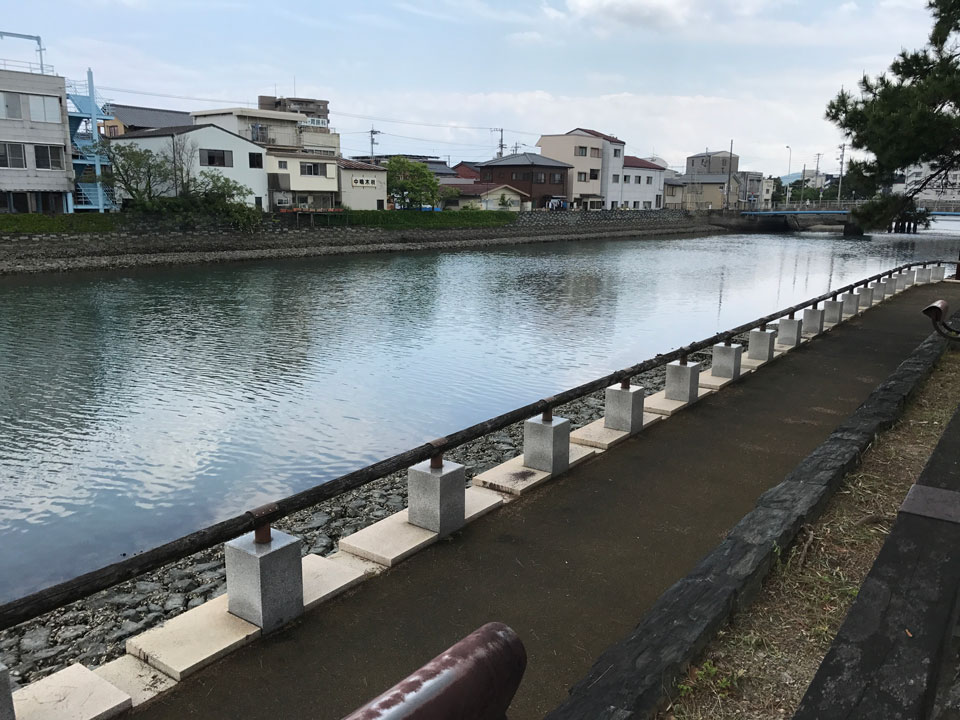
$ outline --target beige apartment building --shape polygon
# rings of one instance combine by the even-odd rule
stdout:
[[[587,134],[559,134],[557,135],[543,135],[536,144],[541,150],[542,156],[574,165],[567,172],[567,201],[572,209],[602,209],[604,205],[602,186],[604,138]]]

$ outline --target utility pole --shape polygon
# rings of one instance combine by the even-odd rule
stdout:
[[[803,196],[806,185],[805,180],[806,165],[804,162],[801,176],[800,195],[798,203],[798,208],[802,207],[804,198]]]
[[[726,197],[725,201],[726,209],[730,209],[730,205],[729,201],[730,195],[730,189],[732,182],[732,167],[733,145],[733,139],[730,140],[730,152],[728,160],[728,180],[726,188]]]
[[[375,165],[376,161],[374,154],[374,146],[379,143],[375,140],[375,135],[382,133],[374,129],[373,125],[371,125],[371,130],[369,131],[370,137],[370,164]]]
[[[514,154],[519,154],[520,150],[520,143],[516,141],[512,149]]]
[[[842,184],[844,172],[845,144],[844,142],[839,146],[840,152],[840,173],[837,196],[838,208],[840,210],[842,193]]]
[[[788,157],[788,171],[787,175],[788,179],[786,190],[786,205],[788,209],[789,207],[791,186],[791,181],[788,181],[791,174],[792,154],[792,150],[791,146],[787,145],[786,148],[789,152]]]
[[[498,145],[498,151],[497,158],[503,157],[503,152],[506,148],[506,145],[504,143],[503,136],[504,128],[492,128],[492,131],[496,132],[499,131],[500,139]]]
[[[816,156],[815,183],[815,189],[819,189],[819,203],[822,204],[823,189],[819,182],[819,168],[820,160],[824,153],[817,153]]]

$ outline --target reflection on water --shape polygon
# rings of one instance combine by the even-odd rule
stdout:
[[[723,236],[689,239],[559,243],[474,251],[334,258],[0,280],[0,533],[0,601],[101,565],[496,414],[911,259],[956,256],[960,238],[940,231],[912,237],[884,236],[850,242],[834,236]]]

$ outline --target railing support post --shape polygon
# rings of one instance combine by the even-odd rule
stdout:
[[[466,483],[465,466],[444,460],[440,453],[428,460],[408,468],[408,523],[435,532],[442,538],[464,527],[465,511],[465,487]]]
[[[860,296],[854,292],[851,291],[841,296],[842,306],[842,311],[844,316],[854,316],[859,312],[860,302]]]
[[[715,377],[735,379],[739,378],[741,371],[741,366],[743,346],[738,344],[730,344],[728,338],[728,342],[714,345],[713,350],[711,369],[711,374]]]
[[[804,309],[803,313],[802,322],[803,334],[809,336],[819,335],[823,332],[824,322],[824,309],[818,309],[816,306]]]
[[[792,317],[787,318],[781,318],[778,325],[778,332],[777,342],[781,345],[787,347],[795,347],[800,345],[802,338],[803,321]]]
[[[249,533],[224,544],[228,601],[229,612],[261,628],[264,634],[277,630],[303,614],[304,607],[300,539],[279,531],[271,530],[268,523],[260,523],[253,533]],[[249,512],[256,519],[277,507],[272,504]]]
[[[0,662],[0,720],[15,720],[15,716],[9,674],[7,667]]]
[[[643,426],[644,404],[645,389],[641,386],[631,386],[628,378],[619,386],[612,386],[605,389],[604,427],[632,434],[639,432]]]
[[[685,355],[680,360],[669,363],[666,367],[665,399],[687,403],[694,403],[699,397],[699,378],[701,363],[687,363]]]
[[[556,417],[549,410],[544,412],[542,417],[530,419],[524,422],[523,466],[555,475],[566,471],[569,467],[570,445],[570,420]]]
[[[750,330],[747,355],[749,359],[763,362],[767,362],[773,359],[774,355],[774,348],[777,334],[775,330],[763,328],[763,329]]]

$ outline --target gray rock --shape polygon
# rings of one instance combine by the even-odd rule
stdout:
[[[333,548],[334,544],[331,538],[326,535],[320,535],[315,539],[310,552],[317,554],[326,554]]]
[[[136,583],[136,589],[139,594],[146,594],[163,591],[163,587],[160,583],[151,581],[141,581]]]
[[[22,636],[19,645],[22,654],[33,653],[44,649],[49,646],[50,629],[45,627],[40,627],[28,631]]]
[[[33,654],[33,659],[38,662],[42,662],[59,656],[65,653],[67,649],[67,645],[60,645],[51,647]]]
[[[177,611],[182,610],[185,600],[185,596],[182,594],[171,594],[168,598],[163,607],[164,612]]]
[[[182,593],[189,592],[200,585],[198,581],[192,578],[185,578],[175,582],[170,585],[170,589],[178,593]]]
[[[91,629],[86,625],[72,625],[61,628],[57,635],[57,639],[59,643],[69,643],[84,636]]]
[[[201,605],[206,601],[200,597],[195,597],[189,600],[187,605],[187,609],[192,609]]]
[[[304,530],[309,530],[318,529],[330,522],[331,518],[330,514],[323,512],[318,512],[313,514],[309,520],[301,524],[300,527]]]
[[[142,631],[145,626],[143,622],[136,623],[130,620],[124,620],[118,629],[105,636],[108,643],[112,643],[117,642]]]

